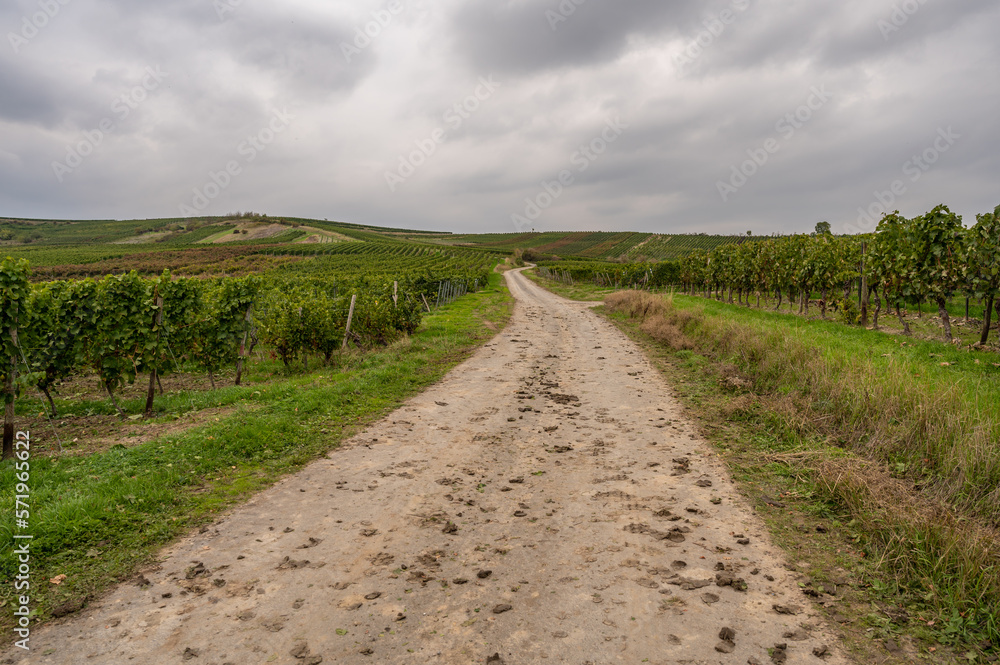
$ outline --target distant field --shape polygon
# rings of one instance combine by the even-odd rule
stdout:
[[[210,245],[332,244],[350,241],[455,246],[495,253],[511,253],[519,249],[566,258],[623,261],[660,261],[685,257],[697,250],[710,250],[721,245],[748,242],[749,237],[696,234],[659,234],[640,232],[549,232],[482,234],[454,234],[362,225],[292,217],[266,217],[251,213],[197,219],[97,220],[77,221],[0,218],[0,252],[29,259],[36,266],[91,263],[133,254]],[[40,250],[64,247],[69,254]]]
[[[112,220],[46,220],[15,218],[0,218],[0,247],[19,248],[42,245],[170,245],[175,246],[218,241],[235,230],[245,238],[226,242],[248,242],[259,240],[281,243],[292,242],[321,242],[399,238],[400,234],[421,237],[426,232],[286,217],[266,217],[252,214],[190,219]],[[289,227],[284,235],[273,232],[255,234],[254,229],[278,225]]]
[[[512,252],[516,249],[528,249],[565,258],[569,257],[605,260],[663,260],[681,258],[697,250],[710,250],[720,245],[746,242],[753,239],[745,236],[729,236],[690,234],[684,235],[656,234],[636,232],[544,232],[530,233],[439,235],[407,236],[409,240],[439,244],[481,247],[502,252]]]

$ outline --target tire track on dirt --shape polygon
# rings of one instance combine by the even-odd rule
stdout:
[[[513,318],[501,334],[443,380],[331,454],[249,502],[211,527],[165,550],[161,565],[145,572],[144,586],[123,585],[77,616],[52,623],[32,636],[32,653],[7,654],[19,663],[182,663],[222,665],[349,663],[568,663],[574,665],[625,663],[846,663],[756,518],[740,499],[722,465],[683,418],[661,377],[633,343],[583,305],[547,293],[516,272],[506,276],[517,303]]]

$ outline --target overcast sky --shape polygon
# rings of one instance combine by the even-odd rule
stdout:
[[[975,215],[1000,205],[1000,4],[994,0],[733,0],[704,2],[653,0],[283,0],[5,0],[0,15],[0,216],[85,219],[175,217],[249,210],[273,214],[458,232],[509,232],[517,230],[617,230],[759,234],[807,231],[824,219],[838,232],[869,230],[858,209],[898,209],[910,217],[945,202],[972,224]]]

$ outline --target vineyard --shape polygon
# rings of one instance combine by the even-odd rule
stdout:
[[[372,350],[416,331],[424,313],[484,287],[501,255],[492,249],[442,246],[401,240],[402,234],[423,238],[423,232],[296,218],[276,218],[249,212],[213,218],[91,221],[0,219],[0,240],[8,257],[2,264],[2,343],[0,380],[5,397],[8,431],[17,411],[18,398],[43,403],[51,418],[72,407],[73,398],[60,397],[61,388],[92,380],[120,418],[130,417],[120,398],[143,376],[149,378],[142,415],[155,416],[154,402],[165,375],[206,375],[212,390],[221,375],[239,385],[252,358],[278,361],[287,374],[296,362],[306,369],[314,361],[327,364],[343,349]],[[96,395],[85,390],[91,406]],[[3,453],[9,454],[9,431]]]
[[[512,305],[493,268],[508,254],[537,263],[540,276],[590,299],[615,290],[682,291],[704,298],[680,298],[694,311],[713,310],[720,322],[745,316],[774,319],[774,326],[880,337],[880,352],[911,341],[859,329],[869,320],[915,325],[906,310],[932,304],[950,340],[949,317],[968,315],[981,319],[968,327],[986,343],[1000,298],[1000,207],[966,230],[960,218],[942,206],[919,218],[888,215],[873,235],[840,238],[826,233],[771,238],[635,233],[551,233],[460,236],[241,214],[219,218],[92,223],[0,220],[11,232],[0,267],[0,381],[6,404],[3,455],[14,453],[15,431],[32,431],[32,466],[40,579],[68,576],[64,584],[44,587],[38,616],[60,616],[115,582],[129,579],[145,556],[280,477],[319,457],[441,376],[504,326]],[[956,398],[943,412],[962,415],[931,438],[944,444],[906,454],[888,438],[886,459],[909,469],[924,484],[923,465],[935,466],[946,480],[935,485],[972,520],[990,516],[997,466],[973,456],[947,455],[950,437],[981,429]],[[936,343],[929,368],[878,375],[914,381],[930,371],[952,372],[959,356],[987,377],[996,375],[988,353],[972,354]],[[712,330],[695,328],[696,316],[678,318],[657,331],[711,355]],[[854,324],[853,328],[816,321],[800,328],[761,310],[784,306]],[[734,357],[751,362],[762,353],[719,328]],[[850,417],[859,429],[842,439],[879,443],[881,437],[865,434],[868,420]],[[776,344],[774,367],[789,365],[786,345]],[[7,548],[0,571],[6,579],[15,574]],[[815,423],[834,423],[817,401]],[[91,552],[113,561],[109,575]],[[649,324],[645,309],[635,314],[638,326]],[[13,466],[3,472],[13,492]],[[11,514],[0,527],[14,530]],[[262,227],[271,235],[252,237]]]
[[[623,256],[630,259],[645,257],[652,260],[667,260],[683,258],[697,251],[709,251],[721,246],[733,244],[743,244],[761,239],[755,237],[739,236],[671,235],[656,235],[628,250]]]
[[[128,250],[104,246],[60,249],[38,248],[19,253],[18,257],[27,258],[33,267],[32,279],[36,281],[67,278],[94,277],[134,270],[144,275],[156,275],[167,269],[179,275],[223,276],[260,272],[282,265],[299,262],[306,258],[331,257],[340,265],[356,271],[365,269],[369,261],[402,261],[405,268],[413,270],[445,264],[449,261],[490,261],[500,257],[497,253],[476,249],[434,247],[383,241],[379,242],[360,242],[304,245],[244,244],[199,246],[177,249],[172,248]]]
[[[237,212],[225,216],[190,219],[110,220],[53,220],[10,218],[0,218],[0,243],[18,251],[27,246],[45,246],[80,247],[85,244],[94,245],[126,244],[161,245],[193,245],[229,227],[231,233],[233,225],[259,223],[281,224],[288,227],[284,238],[272,238],[270,242],[290,242],[305,235],[298,229],[307,228],[334,232],[353,239],[364,240],[388,236],[411,235],[419,238],[430,232],[288,217],[273,217],[251,212]]]
[[[680,281],[687,292],[724,299],[749,306],[752,299],[773,296],[776,310],[786,297],[799,303],[799,313],[807,313],[815,294],[824,319],[832,305],[846,323],[868,325],[870,312],[873,326],[877,329],[882,311],[895,313],[907,336],[911,332],[902,309],[928,303],[937,308],[945,341],[952,342],[951,314],[949,308],[955,298],[964,299],[967,318],[972,301],[980,304],[983,317],[980,344],[987,344],[995,308],[1000,319],[1000,209],[977,216],[977,224],[966,230],[960,217],[944,206],[940,206],[924,215],[909,220],[896,213],[885,216],[873,235],[837,237],[825,233],[768,239],[760,242],[722,246],[710,252],[698,252],[680,260]]]
[[[570,284],[577,282],[591,282],[599,286],[615,289],[631,288],[660,289],[677,284],[679,280],[680,268],[676,261],[664,261],[652,263],[643,262],[623,264],[594,261],[550,261],[538,263],[539,272],[543,277]]]
[[[171,372],[205,372],[213,386],[218,373],[233,370],[238,385],[245,361],[256,348],[265,348],[289,370],[293,363],[328,362],[342,347],[375,348],[416,330],[422,312],[483,286],[502,251],[517,248],[578,258],[538,262],[542,276],[566,283],[590,282],[609,289],[681,287],[687,292],[748,305],[796,303],[804,315],[814,303],[824,319],[832,308],[846,323],[878,326],[882,312],[893,313],[909,335],[906,307],[936,305],[945,338],[951,341],[956,298],[982,317],[980,344],[987,344],[995,311],[1000,320],[1000,282],[997,245],[1000,234],[1000,210],[979,217],[976,227],[966,230],[961,219],[942,206],[917,219],[887,215],[874,235],[843,237],[822,233],[781,237],[669,236],[638,233],[555,233],[446,236],[306,220],[282,220],[275,237],[206,245],[200,241],[260,220],[252,214],[220,220],[95,223],[93,229],[66,222],[7,221],[9,225],[51,230],[53,237],[10,249],[15,257],[4,262],[3,380],[9,406],[25,391],[43,395],[53,416],[57,411],[53,393],[69,377],[92,373],[120,416],[126,416],[115,395],[143,375],[149,376],[145,415],[152,415],[159,378]],[[300,234],[303,227],[334,233],[350,241],[314,243],[279,242]],[[108,243],[110,238],[164,232],[167,242],[122,245]],[[68,238],[94,237],[106,241],[96,245],[58,245]],[[616,257],[632,258],[630,262],[607,260]]]
[[[92,373],[121,418],[127,418],[115,395],[145,374],[149,381],[144,415],[153,416],[155,395],[161,377],[172,372],[204,372],[215,388],[215,376],[224,370],[235,370],[235,384],[239,386],[245,364],[259,344],[290,369],[296,361],[307,369],[311,358],[328,364],[335,353],[347,348],[373,349],[417,330],[423,312],[485,286],[499,256],[477,251],[438,249],[391,243],[346,243],[308,246],[224,247],[168,252],[142,252],[86,264],[49,266],[41,271],[45,281],[37,281],[26,260],[9,258],[0,263],[0,309],[3,313],[1,361],[8,425],[13,420],[16,397],[34,392],[44,395],[52,418],[58,415],[53,393],[70,377]],[[4,456],[11,454],[12,438],[4,435]],[[47,278],[83,275],[104,275],[73,280]]]
[[[912,333],[907,313],[916,309],[921,317],[926,304],[937,311],[945,341],[953,341],[952,319],[964,315],[964,322],[980,321],[979,346],[988,344],[993,325],[1000,320],[1000,210],[978,216],[976,225],[966,230],[961,218],[942,205],[925,215],[906,220],[897,213],[885,216],[874,235],[838,236],[822,233],[753,239],[749,242],[719,244],[712,250],[693,249],[680,258],[626,263],[578,260],[538,261],[541,276],[566,284],[584,282],[611,289],[661,289],[676,287],[691,295],[701,295],[741,305],[762,307],[772,301],[775,309],[798,306],[798,314],[808,314],[814,305],[824,319],[833,311],[846,324],[878,327],[884,313],[896,317],[905,336]]]
[[[757,239],[746,236],[696,235],[670,235],[630,232],[545,232],[541,233],[461,235],[419,238],[424,242],[485,248],[510,253],[518,249],[527,249],[543,255],[553,255],[565,259],[626,260],[657,261],[680,258],[699,250],[708,251],[723,245],[744,243]]]

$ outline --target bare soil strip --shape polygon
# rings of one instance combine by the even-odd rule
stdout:
[[[582,305],[541,290],[515,271],[506,276],[518,306],[505,332],[436,385],[330,455],[269,490],[209,528],[164,551],[161,564],[132,584],[121,586],[80,614],[51,624],[33,634],[31,654],[7,653],[20,663],[210,664],[425,663],[717,664],[847,662],[758,519],[740,498],[721,463],[684,418],[661,377],[633,343]]]

